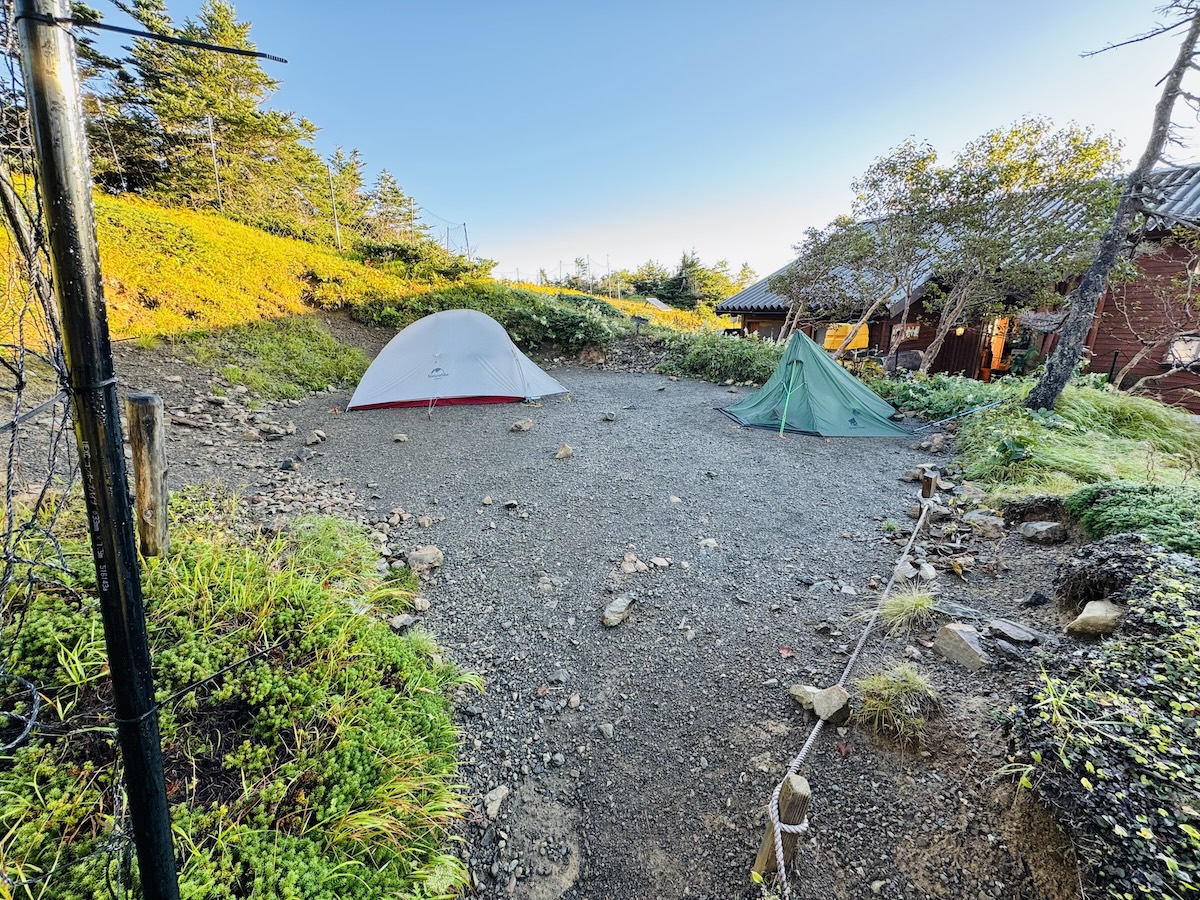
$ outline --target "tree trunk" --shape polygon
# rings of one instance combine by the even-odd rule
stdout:
[[[892,288],[886,293],[877,298],[865,311],[857,322],[851,329],[832,355],[833,360],[839,360],[862,328],[876,311],[889,297],[893,295],[899,284],[893,284]]]
[[[1092,326],[1098,302],[1105,290],[1108,277],[1122,249],[1127,246],[1130,230],[1138,210],[1137,203],[1148,174],[1160,159],[1169,136],[1172,110],[1178,96],[1183,75],[1191,67],[1200,35],[1200,10],[1191,13],[1191,23],[1172,68],[1166,76],[1164,87],[1156,108],[1150,140],[1121,197],[1112,223],[1100,242],[1095,258],[1068,301],[1068,313],[1060,332],[1058,344],[1048,359],[1044,373],[1026,399],[1026,406],[1031,409],[1051,409],[1072,376],[1081,358],[1087,336]]]
[[[1168,343],[1170,338],[1148,345],[1144,344],[1124,366],[1115,374],[1110,386],[1118,389],[1125,379],[1144,358],[1156,349],[1160,349]],[[1131,391],[1141,384],[1141,380]]]
[[[950,329],[955,326],[965,309],[970,292],[971,279],[965,276],[952,290],[943,308],[934,338],[924,353],[919,371],[926,374],[939,354]]]

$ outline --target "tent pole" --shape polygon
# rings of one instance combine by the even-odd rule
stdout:
[[[789,374],[789,379],[788,386],[785,391],[785,401],[783,411],[781,417],[781,422],[779,436],[784,437],[788,411],[790,404],[790,398],[794,389],[794,378],[796,371],[800,364],[800,360],[793,360],[791,363],[792,368]]]

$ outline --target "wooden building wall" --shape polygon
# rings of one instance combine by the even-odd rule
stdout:
[[[1187,316],[1182,304],[1171,298],[1173,281],[1186,273],[1187,266],[1192,262],[1190,252],[1175,243],[1160,244],[1161,252],[1140,256],[1136,262],[1143,276],[1133,282],[1110,289],[1102,299],[1088,342],[1092,355],[1089,366],[1092,371],[1107,373],[1113,369],[1113,359],[1116,354],[1115,372],[1119,372],[1143,346],[1138,336],[1151,337],[1172,332]],[[1200,373],[1193,371],[1176,373],[1147,385],[1147,390],[1165,402],[1182,405],[1200,414]],[[1127,377],[1124,387],[1144,376],[1162,373],[1170,368],[1164,362],[1166,350],[1161,348],[1151,351]],[[1190,330],[1200,332],[1200,316],[1192,311]]]

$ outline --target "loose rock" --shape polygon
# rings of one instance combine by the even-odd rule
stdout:
[[[532,419],[524,418],[513,423],[509,430],[513,432],[526,432],[532,429],[534,423]]]
[[[601,619],[602,624],[607,627],[616,627],[630,615],[632,606],[636,599],[630,595],[621,595],[610,602],[603,611]]]
[[[1080,637],[1096,637],[1108,635],[1116,631],[1121,619],[1122,609],[1111,601],[1103,600],[1094,600],[1087,603],[1079,616],[1066,626],[1065,632],[1070,635]]]
[[[394,442],[407,442],[409,439],[408,435],[404,433],[396,433],[393,437]]]
[[[505,785],[501,785],[488,792],[485,798],[485,810],[488,817],[493,820],[497,818],[504,802],[508,797],[510,793],[510,789]]]
[[[981,647],[979,634],[973,626],[960,623],[951,623],[942,626],[938,632],[933,645],[935,652],[964,666],[973,672],[990,665],[991,660]]]
[[[567,459],[573,456],[573,449],[565,442],[560,445],[555,454],[555,458],[560,460]]]
[[[1064,542],[1068,536],[1066,529],[1061,523],[1048,521],[1024,522],[1020,527],[1020,534],[1031,542],[1046,545],[1056,544]]]
[[[434,569],[444,565],[444,554],[436,545],[423,545],[414,548],[407,553],[407,563],[414,571]]]

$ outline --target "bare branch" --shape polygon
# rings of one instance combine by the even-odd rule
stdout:
[[[1111,50],[1138,43],[1172,32],[1188,24],[1187,19],[1170,25],[1164,25],[1145,33],[1121,42],[1109,44],[1097,50],[1081,52],[1081,58],[1089,58]]]

